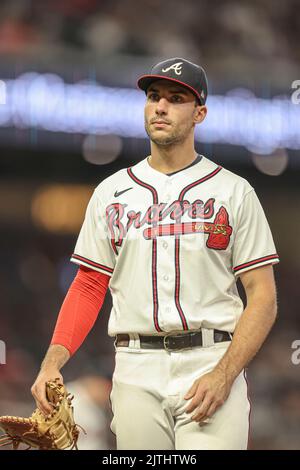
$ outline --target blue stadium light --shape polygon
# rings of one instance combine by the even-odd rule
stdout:
[[[125,137],[145,138],[143,110],[145,99],[144,93],[134,89],[105,87],[91,81],[84,81],[73,84],[65,83],[62,78],[55,74],[43,74],[29,72],[10,80],[4,80],[6,91],[6,102],[0,106],[0,126],[6,127],[42,129],[53,132],[92,134],[114,134]],[[279,96],[268,99],[257,98],[250,90],[236,89],[225,95],[211,95],[206,102],[209,109],[208,116],[202,125],[197,127],[196,139],[204,143],[220,143],[243,146],[257,153],[268,153],[277,148],[300,149],[300,105],[294,104],[289,96]]]

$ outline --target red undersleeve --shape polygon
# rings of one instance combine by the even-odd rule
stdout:
[[[110,277],[107,275],[88,268],[81,265],[68,291],[60,310],[51,342],[51,344],[58,344],[62,345],[69,350],[72,356],[81,345],[93,326],[96,320],[103,303],[107,290]]]

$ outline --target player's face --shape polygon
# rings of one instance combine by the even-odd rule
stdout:
[[[170,145],[181,142],[187,139],[189,135],[193,135],[194,125],[204,120],[206,113],[206,107],[199,105],[194,95],[186,88],[166,80],[158,80],[148,87],[145,109],[145,128],[148,135],[151,140],[158,145]]]

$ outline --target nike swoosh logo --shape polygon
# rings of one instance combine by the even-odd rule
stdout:
[[[114,196],[114,197],[118,197],[119,196],[125,192],[131,189],[134,189],[131,187],[129,188],[128,188],[124,190],[117,192],[119,191],[115,191]]]

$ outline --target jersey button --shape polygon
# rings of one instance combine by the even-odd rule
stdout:
[[[167,242],[163,242],[163,248],[167,249],[166,248],[168,247],[168,243]]]
[[[169,276],[168,275],[164,275],[163,279],[167,281],[169,280]]]

